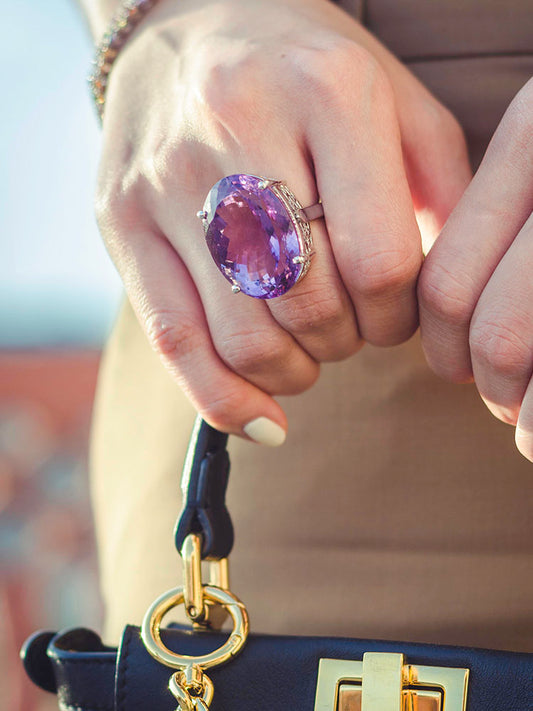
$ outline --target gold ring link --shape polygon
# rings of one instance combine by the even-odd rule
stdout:
[[[204,675],[199,667],[195,666],[194,670],[196,673],[198,681],[192,684],[187,684],[186,675],[183,671],[178,671],[173,674],[169,682],[169,689],[178,702],[180,711],[207,711],[212,701],[214,693],[214,689],[212,681],[205,675]]]
[[[206,617],[206,608],[204,602],[201,567],[201,540],[200,536],[193,534],[189,534],[185,539],[180,552],[183,560],[184,603],[187,616],[191,621],[200,623],[204,621]]]
[[[195,665],[199,666],[202,670],[223,664],[228,661],[240,651],[246,640],[249,632],[249,620],[246,607],[232,592],[212,586],[206,585],[203,589],[204,600],[221,605],[225,608],[233,620],[234,626],[233,630],[226,642],[219,648],[210,653],[199,656],[192,656],[176,653],[166,647],[162,641],[160,632],[162,619],[171,609],[185,601],[184,587],[179,587],[168,591],[155,600],[146,612],[141,629],[142,640],[148,652],[161,663],[169,667],[180,670],[185,670]]]
[[[183,562],[184,603],[186,614],[193,624],[193,628],[206,629],[204,628],[220,629],[227,618],[227,613],[222,606],[204,601],[201,564],[202,564],[202,538],[197,534],[190,534],[185,538],[180,552]],[[229,571],[228,558],[210,562],[210,575],[209,584],[229,591]]]
[[[178,711],[194,711],[194,706],[192,697],[186,689],[180,685],[176,678],[177,672],[171,676],[169,683],[169,689],[178,702]]]

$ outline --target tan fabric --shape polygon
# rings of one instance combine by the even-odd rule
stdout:
[[[234,439],[231,443],[232,467],[229,501],[238,537],[232,560],[233,589],[248,604],[254,631],[360,636],[475,645],[523,650],[532,648],[533,466],[515,452],[512,429],[492,418],[472,386],[449,386],[428,371],[417,337],[391,350],[368,347],[349,361],[324,367],[318,385],[302,396],[282,400],[291,425],[287,444],[275,451]],[[180,564],[172,543],[172,530],[179,506],[179,474],[194,416],[193,410],[146,344],[129,306],[125,306],[106,352],[101,374],[93,437],[93,491],[102,570],[102,585],[108,611],[106,638],[116,641],[125,622],[139,622],[151,600],[180,581]],[[524,39],[533,37],[531,2],[372,2],[365,5],[349,0],[354,13],[359,11],[379,37],[381,28],[388,45],[410,55],[409,65],[457,115],[467,132],[475,163],[509,101],[533,71],[533,56],[524,50]],[[466,57],[477,53],[504,53],[500,56]]]

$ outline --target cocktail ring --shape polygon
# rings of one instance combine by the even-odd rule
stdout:
[[[283,182],[245,174],[238,174],[225,177],[216,183],[209,192],[202,211],[197,213],[203,224],[208,248],[215,262],[222,273],[231,284],[234,293],[242,292],[255,298],[268,299],[282,295],[295,285],[308,271],[313,252],[310,221],[324,216],[321,201],[304,209],[293,193]]]

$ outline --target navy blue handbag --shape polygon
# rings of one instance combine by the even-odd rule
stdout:
[[[59,633],[39,632],[27,640],[21,653],[28,676],[41,688],[57,694],[60,708],[69,711],[315,711],[533,711],[533,655],[489,650],[384,641],[312,637],[249,635],[246,607],[228,590],[227,559],[233,544],[233,526],[224,502],[230,462],[226,451],[227,437],[198,418],[186,459],[182,481],[184,505],[175,530],[176,544],[184,561],[184,586],[166,592],[151,605],[140,628],[127,625],[118,649],[104,646],[96,633],[82,628]],[[164,614],[183,602],[192,628],[171,627],[162,629]],[[201,582],[201,561],[211,561],[212,577],[209,585]],[[232,622],[228,632],[217,631],[224,622]]]

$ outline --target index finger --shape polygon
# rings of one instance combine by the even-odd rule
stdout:
[[[532,148],[533,124],[531,118],[531,108],[533,104],[533,80],[530,80],[515,98],[498,127],[477,172],[427,257],[421,273],[418,292],[419,296],[422,341],[427,360],[435,371],[451,380],[461,382],[472,378],[472,370],[469,343],[469,333],[472,316],[481,295],[495,270],[529,216],[533,203],[533,171]]]

